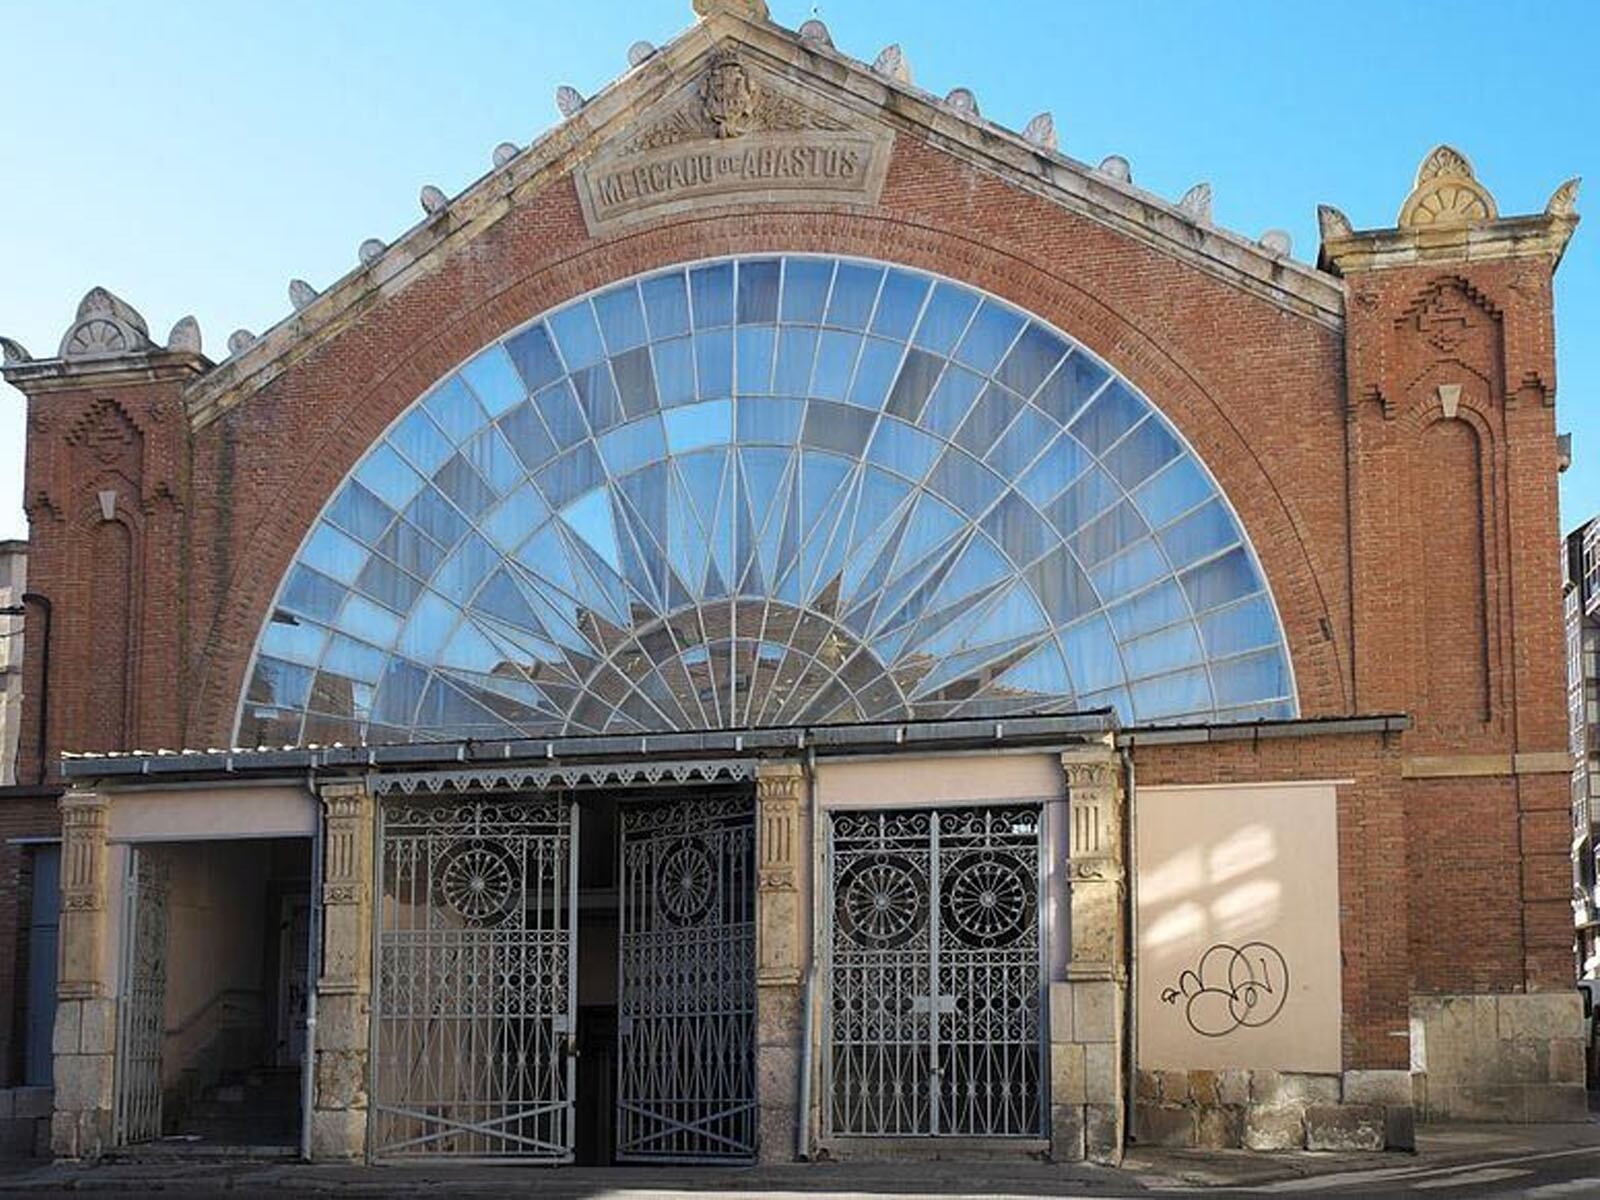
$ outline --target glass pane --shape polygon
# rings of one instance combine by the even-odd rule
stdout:
[[[788,258],[784,263],[781,315],[783,321],[788,322],[817,324],[821,322],[834,270],[834,261],[803,258]]]
[[[886,274],[871,327],[873,334],[902,341],[910,335],[930,289],[929,280],[903,271],[891,271]]]
[[[637,287],[629,284],[597,295],[594,299],[594,306],[607,350],[612,354],[643,345],[648,338],[643,309]]]
[[[825,321],[827,325],[855,330],[863,330],[874,308],[877,292],[884,273],[882,269],[851,263],[840,263],[836,272]]]
[[[640,286],[652,338],[659,339],[688,333],[690,329],[688,299],[684,276],[680,271],[643,280]]]
[[[561,375],[563,369],[544,326],[538,323],[507,341],[506,348],[528,391],[535,392]]]
[[[738,320],[740,324],[773,323],[777,320],[779,293],[779,262],[775,259],[762,260],[744,260],[738,266]]]
[[[734,272],[733,263],[721,263],[697,268],[690,272],[690,291],[694,326],[697,331],[731,324],[733,316],[733,292]]]
[[[919,323],[914,342],[919,347],[942,354],[947,355],[954,349],[979,303],[979,297],[972,292],[955,284],[940,282],[935,286]]]

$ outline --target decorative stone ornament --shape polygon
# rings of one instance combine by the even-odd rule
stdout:
[[[872,64],[872,69],[877,73],[901,83],[908,84],[912,83],[912,71],[908,60],[899,44],[891,44],[883,49]]]
[[[256,336],[250,331],[242,328],[233,332],[226,341],[230,356],[237,356],[250,348],[257,341]]]
[[[360,261],[363,265],[370,265],[380,259],[387,248],[384,242],[375,238],[370,238],[363,241],[359,247],[358,254]]]
[[[1052,114],[1046,110],[1034,116],[1027,124],[1023,132],[1024,139],[1031,144],[1049,151],[1055,151],[1058,147],[1058,138]]]
[[[1447,145],[1440,145],[1430,152],[1419,167],[1413,189],[1403,205],[1397,223],[1402,228],[1457,225],[1497,218],[1497,208],[1492,196],[1476,179],[1471,163],[1462,153]]]
[[[318,297],[318,292],[308,283],[301,279],[292,279],[288,286],[288,293],[293,309],[298,312],[307,306]]]
[[[753,130],[756,124],[757,98],[755,87],[741,60],[730,52],[715,56],[700,86],[699,93],[704,116],[712,125],[718,138],[736,137]]]
[[[31,356],[21,344],[9,338],[0,337],[0,361],[7,365],[16,365],[32,361]]]
[[[1179,201],[1179,208],[1199,223],[1211,224],[1212,219],[1212,189],[1209,183],[1201,182],[1190,188]]]
[[[1286,257],[1292,253],[1292,237],[1287,231],[1280,229],[1269,229],[1262,234],[1259,240],[1259,244],[1273,254]]]
[[[1103,159],[1096,169],[1098,173],[1124,183],[1131,183],[1131,165],[1125,157],[1118,155],[1110,155]]]
[[[515,158],[520,151],[514,143],[508,142],[502,142],[495,147],[492,153],[493,166],[497,169],[502,168]]]
[[[102,287],[94,287],[85,295],[78,308],[75,322],[64,335],[59,352],[61,358],[87,358],[135,353],[151,348],[147,326],[137,311]]]
[[[656,53],[656,48],[651,42],[644,40],[638,40],[631,44],[627,52],[627,61],[630,68],[637,67]]]
[[[728,13],[750,20],[765,21],[769,19],[768,7],[764,0],[693,0],[693,9],[696,15],[703,19],[719,13]]]
[[[969,115],[975,116],[979,115],[979,108],[975,95],[970,89],[963,87],[958,87],[951,90],[945,98],[945,103],[954,110]]]
[[[172,351],[198,354],[202,353],[202,336],[196,318],[190,314],[179,319],[171,329],[167,342],[167,348]]]
[[[1347,216],[1335,206],[1318,204],[1317,213],[1320,236],[1324,242],[1353,235],[1353,228]]]
[[[802,23],[798,31],[800,37],[802,41],[814,46],[818,45],[833,48],[833,43],[829,30],[824,22],[816,18],[812,18]]]
[[[555,102],[559,113],[565,119],[573,117],[583,106],[585,102],[581,93],[575,88],[569,85],[561,85],[556,89]]]
[[[448,204],[448,199],[441,189],[432,184],[422,186],[419,196],[419,201],[425,213],[431,216],[444,210]]]
[[[1437,386],[1437,393],[1444,416],[1452,419],[1456,417],[1459,410],[1460,399],[1463,388],[1460,383],[1442,383]]]
[[[1581,177],[1573,177],[1558,187],[1548,201],[1544,211],[1547,216],[1572,216],[1576,214],[1576,205],[1581,181]]]

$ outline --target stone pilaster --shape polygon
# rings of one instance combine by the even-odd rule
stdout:
[[[321,1159],[362,1157],[366,1151],[371,983],[371,940],[375,890],[373,855],[375,802],[364,780],[323,784],[320,790],[324,813],[322,900],[323,939],[317,1003],[315,1094],[311,1125],[313,1157]]]
[[[793,1159],[797,1118],[801,1048],[806,1036],[800,982],[809,957],[808,930],[810,833],[804,813],[805,779],[800,765],[776,761],[760,767],[757,780],[757,1071],[759,1110],[758,1155],[764,1163]]]
[[[1124,799],[1118,760],[1111,745],[1096,745],[1065,752],[1061,758],[1067,788],[1069,818],[1068,843],[1071,928],[1067,979],[1051,984],[1052,1141],[1057,1160],[1087,1159],[1114,1164],[1121,1162],[1125,1129],[1123,1050],[1127,984],[1125,954],[1127,911],[1123,843]]]
[[[109,800],[102,794],[73,791],[62,797],[61,911],[59,921],[58,997],[53,1039],[55,1088],[51,1138],[53,1154],[62,1158],[94,1158],[112,1145],[113,1132],[116,995],[111,937],[114,926],[108,834]]]

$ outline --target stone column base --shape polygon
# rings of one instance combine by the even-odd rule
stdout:
[[[800,985],[789,983],[764,983],[758,986],[756,1072],[759,1103],[757,1136],[758,1160],[763,1163],[791,1162],[795,1159],[798,1112],[798,1079],[804,1020]]]
[[[1050,983],[1051,1075],[1051,1155],[1059,1163],[1086,1160],[1114,1166],[1121,1163],[1125,1138],[1122,1025],[1125,983],[1110,978]]]

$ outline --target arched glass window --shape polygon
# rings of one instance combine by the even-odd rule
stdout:
[[[305,539],[262,632],[239,715],[242,743],[377,742],[959,717],[1114,707],[1126,723],[1222,721],[1293,716],[1296,702],[1281,625],[1252,548],[1211,476],[1161,412],[1084,348],[1009,304],[953,281],[879,263],[791,254],[720,260],[652,273],[567,304],[481,351],[416,402],[362,458]]]

